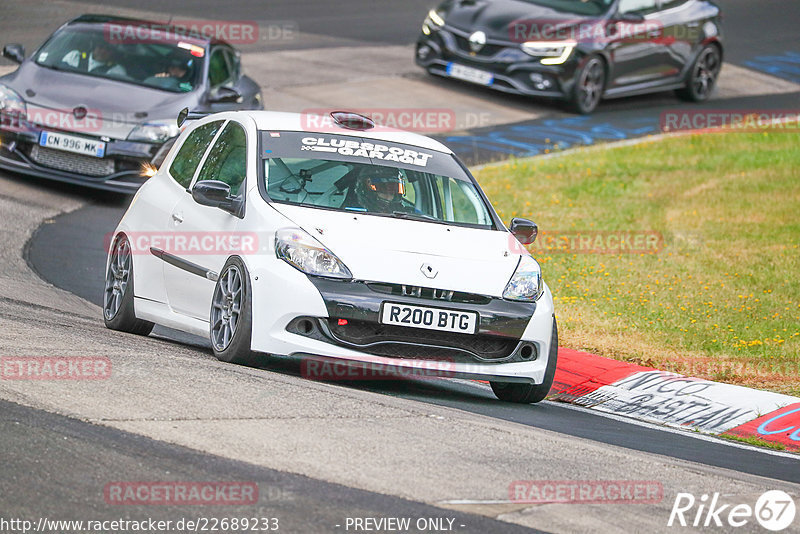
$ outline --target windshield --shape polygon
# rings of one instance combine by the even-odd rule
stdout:
[[[55,33],[37,53],[35,61],[40,66],[129,83],[177,93],[191,91],[196,86],[206,49],[194,42],[177,40],[149,42],[132,39],[113,39],[101,24],[87,25],[71,25]]]
[[[600,15],[605,14],[610,7],[614,0],[523,0],[529,3],[547,7],[560,12],[583,15]]]
[[[268,194],[271,201],[337,210],[472,226],[493,227],[492,219],[483,200],[471,181],[422,171],[365,163],[320,159],[286,158],[265,159],[264,166]]]

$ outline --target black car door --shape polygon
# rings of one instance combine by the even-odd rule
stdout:
[[[663,27],[659,18],[659,6],[657,0],[619,0],[617,13],[607,27],[608,44],[606,48],[611,59],[609,83],[607,89],[608,93],[620,92],[638,85],[645,87],[663,82],[675,68],[669,64],[667,49],[663,37]]]

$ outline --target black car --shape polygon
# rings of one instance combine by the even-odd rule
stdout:
[[[676,89],[679,96],[690,101],[704,101],[711,95],[722,66],[721,10],[709,0],[447,0],[427,15],[416,48],[416,62],[433,74],[450,77],[515,94],[557,98],[565,101],[578,113],[591,113],[603,99]]]
[[[86,14],[65,24],[27,59],[21,45],[7,45],[2,55],[20,64],[18,69],[0,79],[0,167],[30,175],[120,192],[134,192],[154,171],[180,133],[175,118],[182,108],[210,112],[244,109],[263,109],[259,85],[242,73],[238,51],[225,42],[156,22]]]

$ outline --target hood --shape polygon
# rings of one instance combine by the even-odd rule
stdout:
[[[589,8],[584,14],[561,11],[524,0],[457,0],[445,2],[440,9],[447,25],[468,32],[481,31],[485,32],[489,40],[520,42],[531,40],[559,40],[551,35],[554,26],[570,28],[597,21],[604,15],[599,12],[594,12]]]
[[[3,79],[2,83],[17,92],[27,102],[29,121],[52,127],[119,139],[125,139],[132,129],[141,122],[157,120],[175,120],[180,110],[185,107],[196,109],[199,98],[197,92],[183,93],[171,93],[127,83],[41,67],[32,61],[27,61],[12,74]],[[76,120],[71,111],[78,106],[84,106],[88,111],[87,118],[83,121]]]
[[[415,221],[278,204],[273,207],[328,248],[350,269],[354,277],[359,280],[401,284],[464,292],[500,297],[519,263],[519,255],[511,252],[510,245],[514,240],[508,232],[478,229]],[[426,262],[439,271],[435,278],[426,277],[421,270]]]

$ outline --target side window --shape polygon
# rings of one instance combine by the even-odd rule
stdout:
[[[656,0],[621,0],[619,6],[619,14],[632,13],[636,13],[646,15],[658,11]]]
[[[237,53],[232,50],[226,50],[226,54],[231,70],[231,79],[235,81],[236,80],[241,77],[241,65],[239,57]]]
[[[169,172],[173,179],[185,188],[189,187],[195,172],[206,150],[223,123],[223,121],[215,121],[199,127],[192,131],[179,150],[170,167]]]
[[[665,10],[674,8],[685,4],[688,0],[662,0],[661,5],[661,10]]]
[[[231,78],[230,68],[226,59],[223,49],[217,48],[211,54],[209,62],[209,80],[211,87],[216,87],[223,84]]]
[[[229,185],[233,196],[239,195],[241,187],[245,179],[247,166],[246,149],[246,133],[242,126],[235,122],[230,121],[211,149],[198,177],[198,181],[211,180],[221,181]]]

